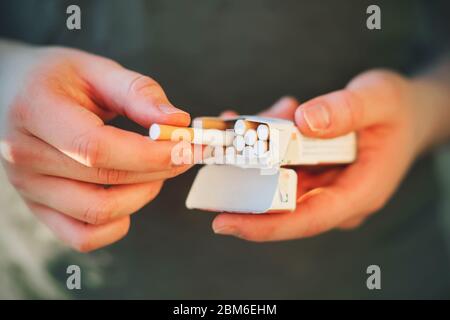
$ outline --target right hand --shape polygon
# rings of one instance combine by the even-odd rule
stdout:
[[[130,214],[137,211],[157,195],[165,179],[175,176],[187,170],[189,166],[174,166],[171,161],[172,142],[154,142],[146,137],[104,124],[118,115],[125,116],[147,128],[154,122],[187,127],[190,121],[189,114],[174,107],[168,100],[164,92],[157,82],[150,78],[124,68],[111,60],[76,50],[61,48],[33,48],[18,65],[29,66],[24,72],[7,73],[9,82],[0,94],[9,95],[10,99],[1,106],[6,111],[2,122],[1,152],[3,163],[10,181],[25,200],[29,208],[61,239],[77,250],[87,252],[115,242],[124,236],[129,228]]]

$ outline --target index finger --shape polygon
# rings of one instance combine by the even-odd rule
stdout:
[[[168,141],[156,142],[136,133],[123,130],[107,125],[96,115],[68,98],[53,95],[47,95],[37,100],[23,118],[23,125],[27,131],[39,138],[73,159],[87,166],[92,167],[136,171],[159,171],[169,169],[174,166],[171,160],[171,152],[176,143]]]

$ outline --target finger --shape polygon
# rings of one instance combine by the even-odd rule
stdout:
[[[44,176],[28,176],[18,189],[22,196],[30,200],[41,204],[68,215],[80,221],[87,222],[91,224],[103,224],[118,218],[134,213],[140,209],[150,201],[156,197],[162,187],[162,181],[138,184],[114,186],[109,188],[105,188],[101,186],[60,178]]]
[[[290,120],[294,120],[295,111],[299,104],[299,102],[295,98],[288,96],[283,97],[276,102],[274,104],[271,108],[260,113],[259,115],[265,117],[280,118]]]
[[[350,230],[354,229],[358,227],[364,222],[365,218],[365,216],[361,216],[363,217],[356,217],[345,221],[338,226],[339,229],[344,230]]]
[[[169,170],[149,172],[126,171],[114,169],[96,168],[87,167],[72,159],[35,137],[23,134],[19,134],[14,137],[1,142],[2,157],[12,166],[25,170],[45,175],[67,178],[75,180],[100,184],[114,185],[117,184],[130,184],[162,180],[174,177],[188,170],[192,166],[186,165],[175,166]]]
[[[106,224],[96,226],[84,223],[65,215],[50,208],[27,200],[27,204],[31,211],[62,241],[73,248],[81,252],[88,252],[111,244],[123,238],[128,232],[130,224],[130,217],[126,216],[115,220]]]
[[[295,116],[295,120],[301,132],[307,136],[329,138],[338,136],[370,126],[382,123],[386,124],[390,121],[397,110],[395,106],[399,105],[398,101],[403,90],[403,84],[397,77],[378,72],[372,72],[363,75],[352,81],[346,89],[330,93],[313,99],[301,105],[296,111]]]
[[[313,236],[331,229],[345,220],[344,216],[345,212],[343,202],[339,197],[339,193],[329,188],[313,189],[303,196],[295,212],[281,213],[276,213],[261,215],[252,215],[220,214],[213,220],[213,229],[215,233],[235,236],[247,240],[259,242],[264,241],[275,241],[292,239]]]
[[[189,114],[175,107],[168,99],[165,93],[159,84],[151,78],[130,70],[124,68],[115,62],[101,57],[94,56],[90,54],[86,56],[85,62],[79,65],[81,77],[90,85],[92,92],[104,107],[125,116],[147,128],[154,122],[180,126],[187,126],[190,122],[190,118]]]
[[[89,167],[114,169],[132,171],[159,171],[170,169],[173,165],[171,159],[171,152],[177,142],[163,141],[155,142],[148,138],[135,133],[104,125],[100,118],[65,97],[47,95],[37,99],[36,104],[29,110],[30,114],[24,117],[24,126],[31,134],[46,142],[78,162]]]
[[[233,110],[226,110],[220,114],[220,117],[223,118],[230,118],[237,117],[238,115],[238,113]]]
[[[298,202],[296,211],[287,213],[277,213],[261,215],[251,215],[219,214],[213,222],[213,228],[216,233],[231,235],[253,241],[272,241],[283,240],[313,236],[337,227],[353,217],[366,215],[377,211],[383,207],[389,196],[395,189],[401,179],[402,174],[398,168],[405,165],[398,164],[396,160],[390,159],[387,155],[392,153],[392,144],[383,141],[383,147],[363,146],[357,162],[351,166],[346,167],[330,186],[314,189],[301,196]],[[379,181],[380,168],[384,168],[382,172],[393,179]]]
[[[322,171],[316,172],[305,169],[298,172],[298,185],[297,189],[298,197],[299,198],[306,193],[314,189],[331,185],[335,181],[338,176],[342,172],[343,168],[329,168]]]

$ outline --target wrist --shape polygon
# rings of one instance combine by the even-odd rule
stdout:
[[[36,47],[12,41],[0,40],[0,120],[5,119],[5,114],[12,101],[16,95],[27,72],[32,67],[36,54]]]
[[[418,153],[422,153],[436,145],[446,140],[450,135],[448,124],[448,119],[450,119],[450,98],[449,89],[443,83],[426,78],[419,77],[411,80],[411,106],[413,109],[415,126],[418,134]]]

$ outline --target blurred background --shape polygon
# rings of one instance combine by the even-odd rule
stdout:
[[[450,235],[450,149],[443,147],[419,159],[398,191],[385,208],[356,230],[348,232],[333,231],[315,238],[275,243],[256,244],[213,234],[211,228],[212,214],[186,210],[184,202],[197,169],[167,182],[158,198],[133,216],[131,230],[125,239],[107,248],[88,254],[79,254],[64,247],[28,211],[1,171],[0,182],[0,298],[98,298],[201,299],[400,298],[450,298],[449,249]],[[227,1],[221,0],[201,1],[103,0],[97,1],[13,0],[0,2],[0,36],[40,45],[56,44],[78,48],[115,59],[127,67],[149,75],[158,80],[174,104],[190,112],[192,116],[215,115],[225,109],[234,109],[244,114],[256,113],[286,94],[293,95],[304,101],[317,95],[341,88],[358,73],[376,67],[386,67],[411,75],[427,67],[448,46],[448,3],[444,1],[375,1],[382,11],[382,30],[372,32],[366,28],[366,9],[373,1],[354,0],[344,1],[325,0],[315,1]],[[82,11],[82,31],[70,31],[65,28],[66,9],[69,4],[78,4]],[[376,263],[382,268],[382,290],[377,292],[366,289],[366,267]],[[71,264],[80,265],[82,272],[82,290],[69,291],[66,287],[66,267]],[[115,125],[146,134],[146,129],[119,118]]]

